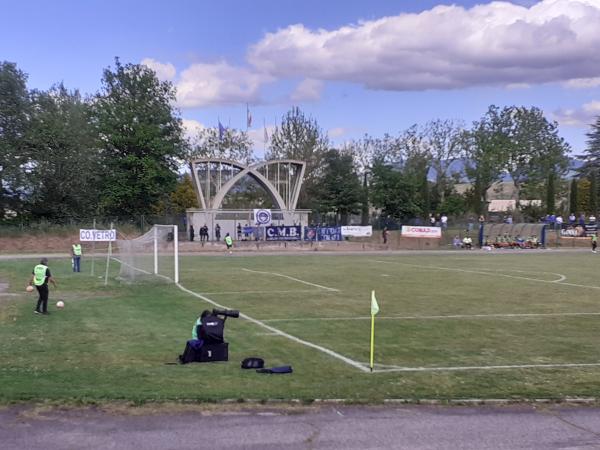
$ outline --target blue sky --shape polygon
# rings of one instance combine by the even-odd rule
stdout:
[[[58,81],[89,94],[98,91],[103,69],[112,65],[116,55],[124,62],[144,62],[178,87],[178,106],[189,130],[204,126],[215,126],[218,118],[226,125],[244,129],[247,102],[254,118],[251,134],[262,151],[263,121],[269,129],[295,104],[315,118],[336,143],[368,135],[396,134],[413,124],[439,118],[459,119],[468,124],[482,116],[490,104],[536,106],[544,109],[548,118],[559,121],[561,133],[578,154],[585,148],[585,134],[600,108],[600,0],[557,0],[500,2],[384,1],[182,1],[0,1],[2,15],[0,31],[0,59],[14,62],[29,75],[29,88],[46,89]]]

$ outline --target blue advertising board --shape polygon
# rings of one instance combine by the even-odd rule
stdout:
[[[265,229],[265,241],[292,241],[301,239],[301,226],[266,226]]]
[[[341,227],[304,227],[304,240],[309,241],[343,241]]]

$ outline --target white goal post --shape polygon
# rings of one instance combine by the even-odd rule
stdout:
[[[118,259],[121,265],[119,278],[129,281],[143,280],[147,276],[157,276],[178,283],[179,278],[178,225],[154,225],[147,233],[134,239],[117,239],[117,251]]]

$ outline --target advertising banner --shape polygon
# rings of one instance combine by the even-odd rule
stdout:
[[[272,214],[270,209],[254,209],[253,212],[254,213],[254,217],[255,225],[262,226],[267,226],[271,225],[272,219]]]
[[[311,241],[342,241],[341,227],[304,227],[304,240]]]
[[[341,232],[342,236],[364,237],[368,237],[372,236],[372,226],[341,226]]]
[[[414,226],[402,226],[401,233],[403,237],[430,238],[441,238],[441,227]]]
[[[116,241],[116,230],[106,230],[84,229],[80,229],[80,241],[85,242],[94,241],[99,242]]]
[[[301,239],[301,226],[269,226],[265,228],[265,241],[293,241]]]

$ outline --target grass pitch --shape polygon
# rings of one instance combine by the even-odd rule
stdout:
[[[182,256],[180,283],[187,291],[160,280],[128,285],[118,282],[116,266],[111,270],[109,286],[103,287],[103,280],[89,274],[89,260],[83,259],[83,273],[72,274],[69,260],[50,260],[50,266],[59,283],[59,290],[51,290],[51,306],[59,299],[66,301],[65,309],[44,317],[33,314],[36,295],[23,292],[35,260],[0,261],[0,280],[10,282],[9,292],[18,295],[0,297],[0,402],[31,400],[85,401],[126,400],[137,402],[171,400],[210,401],[225,399],[347,399],[353,401],[378,401],[388,398],[418,399],[599,397],[600,388],[600,282],[597,274],[598,256],[587,252],[560,252],[484,253],[476,251],[420,254],[264,256]],[[214,306],[210,302],[239,310],[250,319],[227,319],[225,335],[231,346],[229,363],[169,365],[182,350],[200,311]],[[268,366],[291,364],[295,370],[292,375],[266,375],[240,369],[240,361],[247,356],[262,356]],[[375,372],[369,373],[370,292],[375,289],[380,308],[376,321]]]

